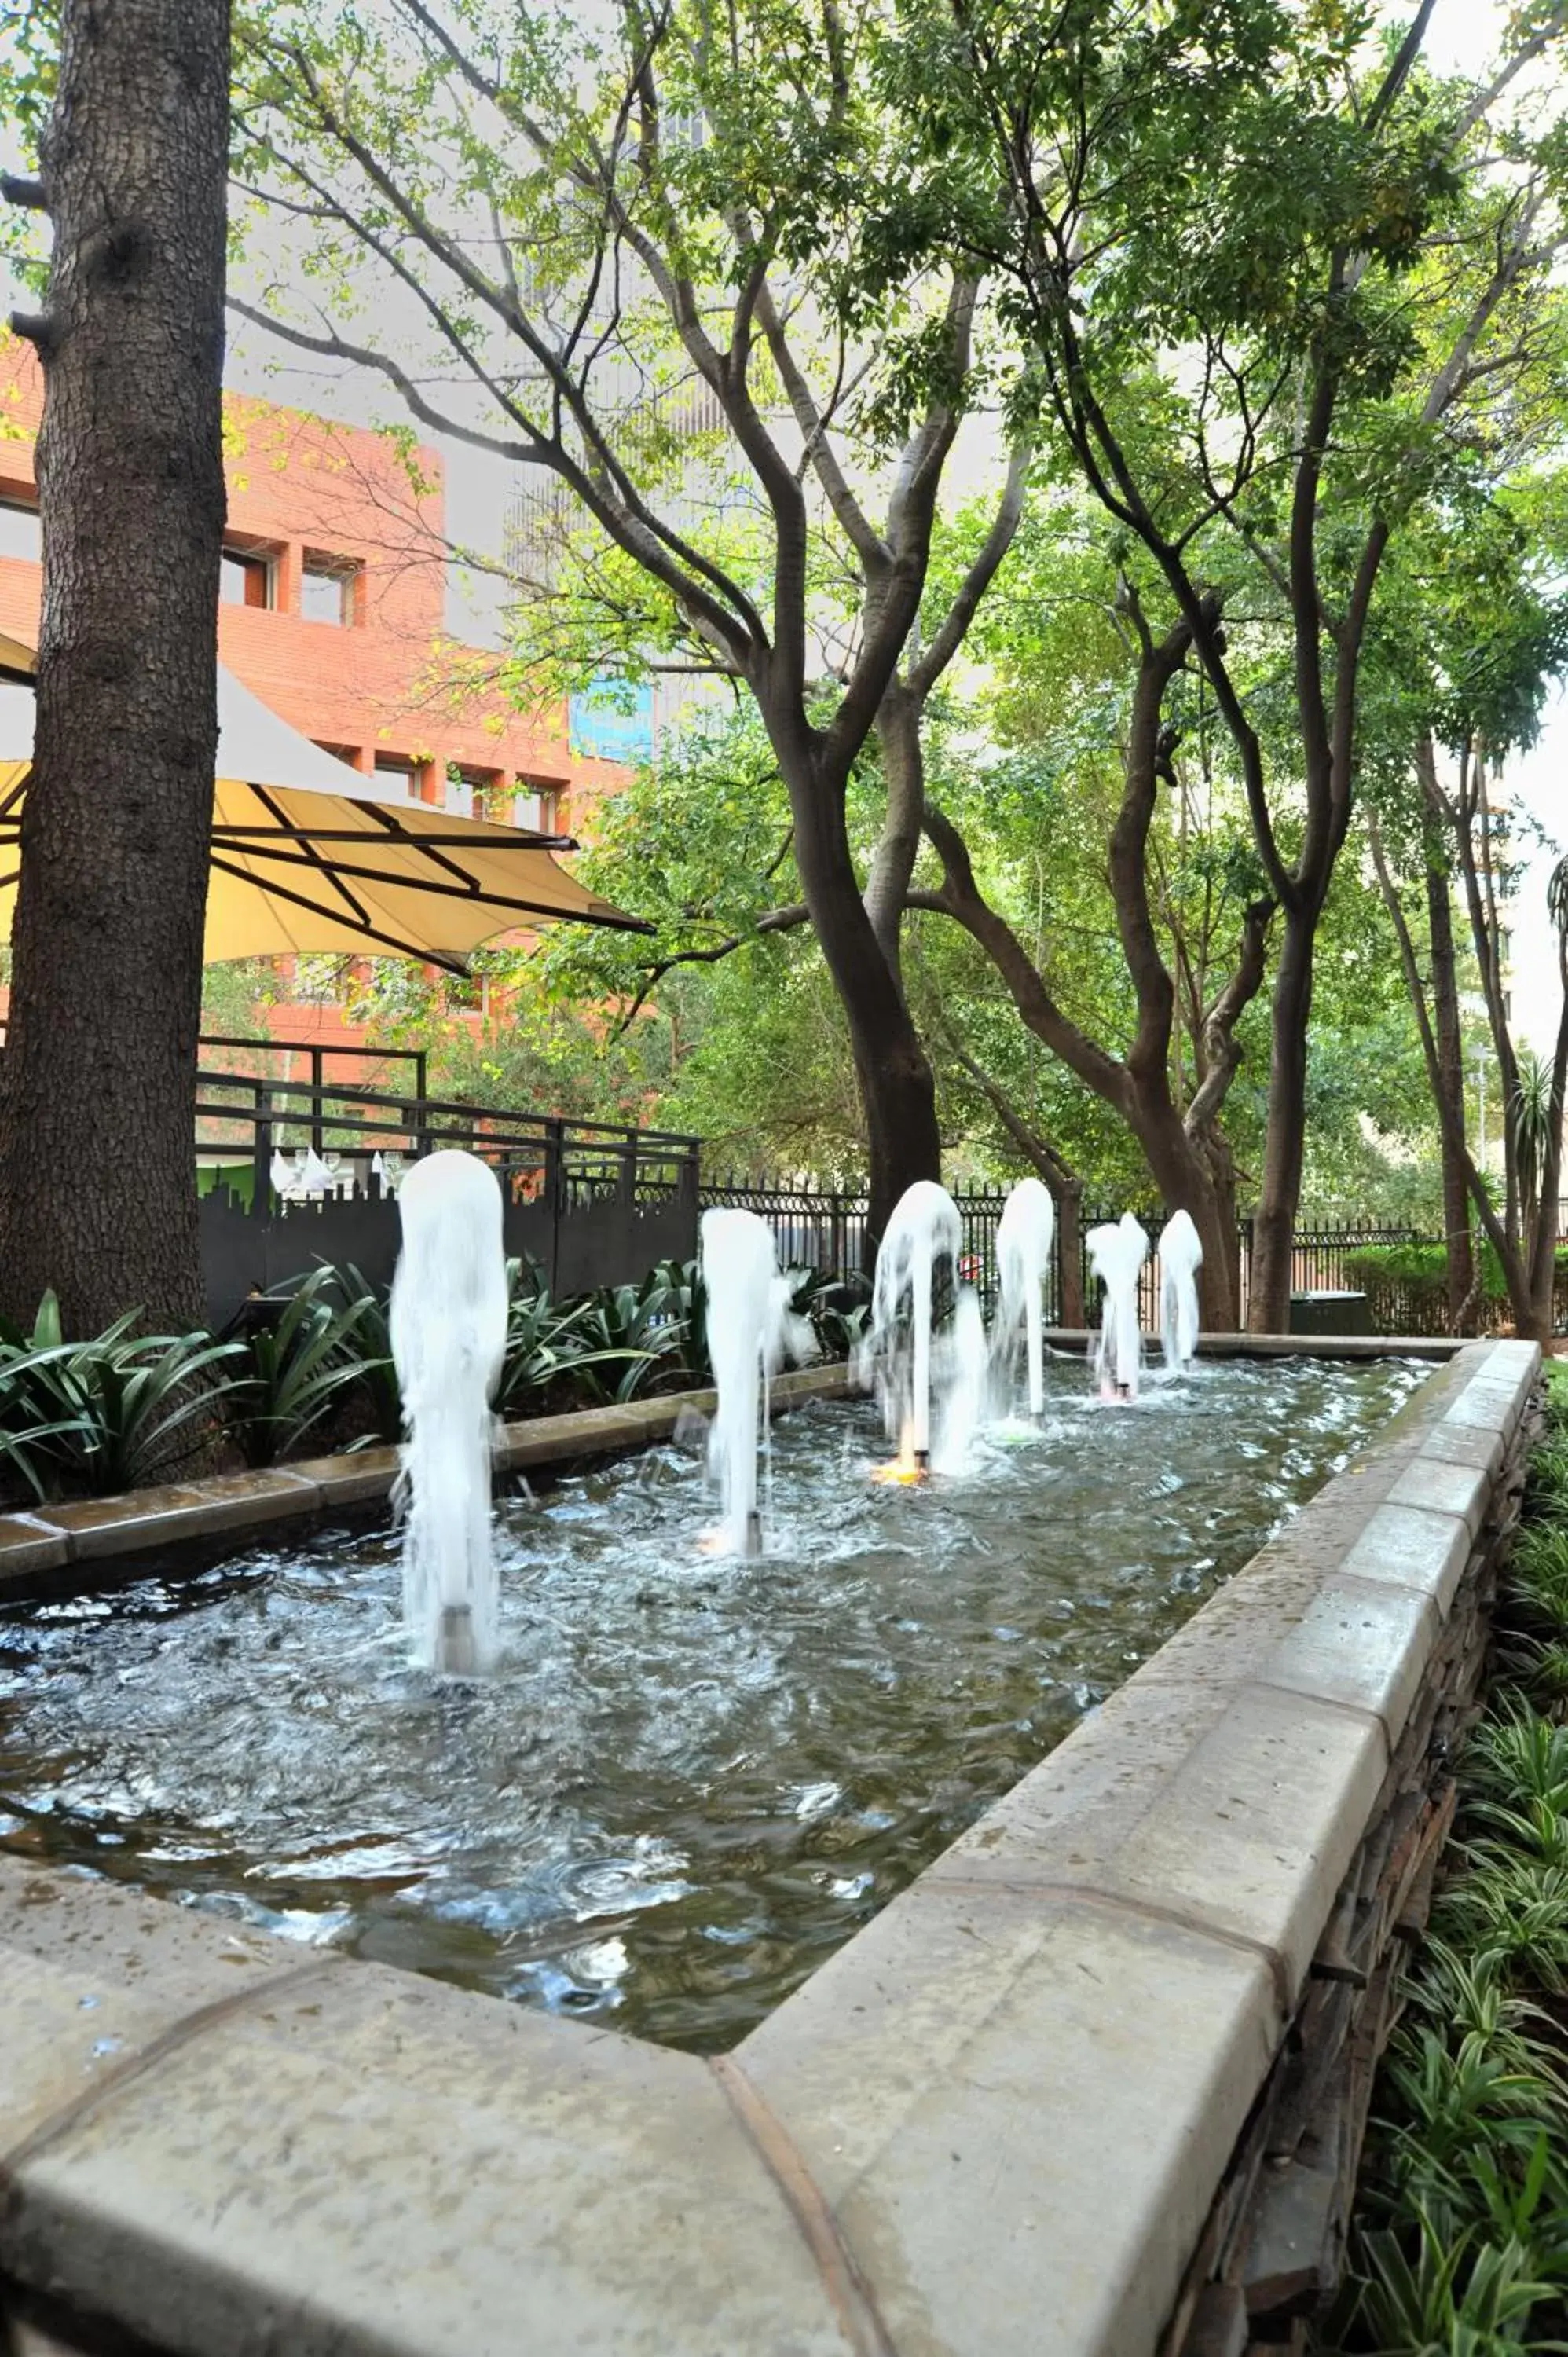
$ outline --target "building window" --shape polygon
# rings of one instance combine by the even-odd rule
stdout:
[[[223,602],[257,608],[271,608],[274,604],[274,568],[271,560],[263,554],[225,547],[220,559],[220,597]]]
[[[358,769],[359,765],[359,750],[354,746],[323,740],[313,740],[322,751],[350,767]]]
[[[515,826],[550,834],[565,832],[564,789],[553,783],[520,779],[512,811],[512,823]]]
[[[356,620],[361,568],[351,561],[306,551],[301,573],[299,609],[302,618],[342,627],[349,626]]]
[[[0,500],[0,556],[38,564],[41,559],[41,535],[40,520],[37,507],[22,500],[6,498]]]
[[[509,812],[500,770],[448,761],[446,767],[446,807],[454,814],[507,822]]]
[[[412,758],[391,753],[376,752],[373,765],[374,774],[388,780],[398,780],[411,797],[416,794],[419,778],[419,765]]]

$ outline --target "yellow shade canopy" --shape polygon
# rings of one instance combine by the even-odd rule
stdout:
[[[572,840],[462,817],[410,799],[338,760],[296,732],[220,666],[218,750],[205,961],[302,953],[402,954],[461,972],[466,954],[507,930],[564,920],[645,931],[652,929],[599,899],[555,863],[553,851],[575,848]],[[31,764],[34,705],[32,650],[0,633],[0,936],[9,934],[18,875],[21,813]]]

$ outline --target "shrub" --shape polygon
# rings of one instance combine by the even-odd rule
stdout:
[[[1374,1328],[1384,1332],[1447,1331],[1447,1250],[1443,1243],[1412,1242],[1390,1245],[1364,1246],[1346,1254],[1342,1264],[1346,1283],[1368,1295]],[[1487,1241],[1480,1245],[1481,1286],[1477,1323],[1492,1327],[1506,1322],[1509,1309],[1507,1286],[1497,1254]],[[1559,1318],[1568,1316],[1568,1247],[1560,1247],[1555,1255],[1554,1300]]]
[[[45,1295],[31,1333],[0,1323],[0,1459],[37,1501],[116,1494],[188,1460],[208,1446],[208,1433],[191,1426],[209,1420],[227,1386],[212,1381],[212,1371],[234,1358],[236,1348],[201,1333],[179,1337],[138,1337],[132,1333],[137,1312],[128,1312],[102,1335],[81,1344],[62,1340],[58,1299]]]

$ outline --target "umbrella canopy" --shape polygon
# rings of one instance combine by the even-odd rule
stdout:
[[[557,865],[551,853],[577,847],[573,840],[456,816],[406,798],[323,751],[219,667],[219,737],[205,961],[300,953],[403,954],[461,973],[466,954],[506,930],[571,920],[643,932],[653,929],[603,901]],[[33,651],[0,633],[0,938],[9,931],[18,876],[21,814],[31,762],[34,713]]]

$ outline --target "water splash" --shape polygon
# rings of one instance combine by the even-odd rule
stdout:
[[[973,1446],[984,1421],[986,1400],[987,1352],[983,1317],[977,1291],[967,1285],[958,1291],[950,1331],[940,1350],[938,1391],[940,1403],[931,1462],[942,1475],[961,1474],[970,1469]]]
[[[751,1557],[762,1552],[762,1527],[758,1499],[758,1458],[769,1430],[768,1381],[787,1355],[800,1361],[811,1353],[810,1323],[790,1316],[789,1281],[779,1274],[772,1232],[756,1213],[722,1206],[703,1212],[700,1228],[699,1256],[706,1296],[705,1331],[719,1403],[709,1432],[709,1467],[718,1479],[724,1508],[719,1541],[725,1550]]]
[[[1203,1262],[1203,1248],[1192,1218],[1184,1209],[1176,1211],[1163,1229],[1156,1248],[1161,1272],[1161,1338],[1166,1370],[1175,1374],[1189,1364],[1196,1352],[1199,1329],[1199,1308],[1195,1274]]]
[[[1043,1289],[1049,1271],[1055,1223],[1054,1205],[1048,1190],[1039,1179],[1032,1177],[1022,1179],[1008,1196],[998,1228],[996,1243],[999,1297],[992,1338],[992,1360],[997,1366],[1011,1359],[1021,1327],[1024,1335],[1029,1415],[1038,1417],[1044,1409]]]
[[[961,1237],[960,1214],[951,1196],[934,1181],[916,1181],[894,1208],[877,1254],[870,1333],[856,1356],[859,1368],[872,1374],[888,1436],[900,1437],[900,1458],[895,1472],[917,1478],[929,1467],[931,1454],[933,1275],[937,1261],[945,1255],[956,1265]]]
[[[1139,1221],[1129,1211],[1118,1222],[1091,1228],[1085,1240],[1090,1267],[1104,1286],[1104,1301],[1095,1365],[1101,1396],[1106,1402],[1133,1401],[1139,1394],[1141,1340],[1138,1306],[1138,1277],[1149,1253],[1148,1238]]]
[[[423,1157],[407,1174],[397,1195],[403,1243],[391,1297],[391,1340],[403,1398],[406,1437],[402,1453],[404,1620],[416,1662],[441,1674],[468,1676],[489,1668],[494,1657],[497,1601],[490,1518],[491,1398],[504,1357],[508,1308],[500,1189],[493,1170],[478,1157],[454,1149]]]

